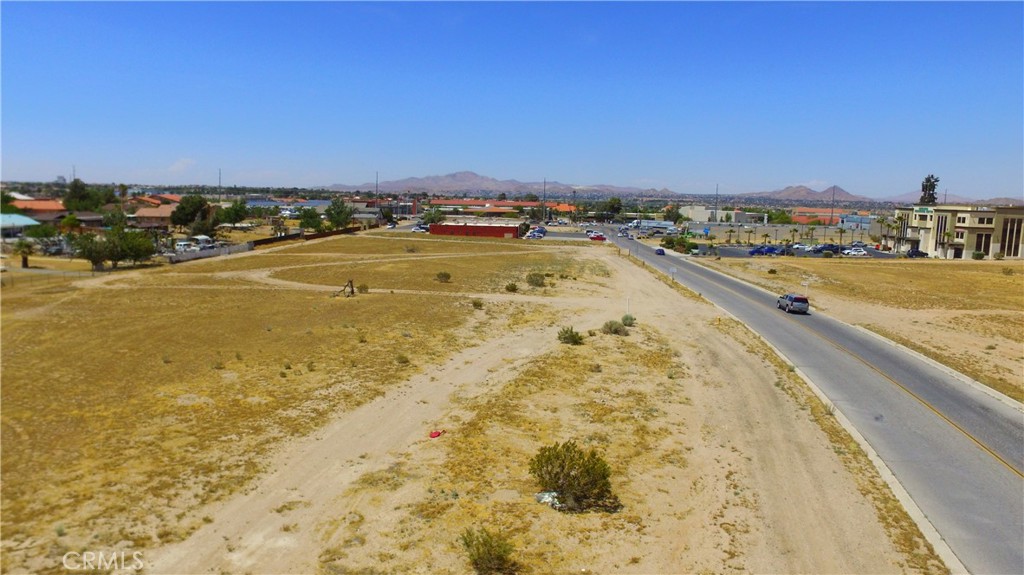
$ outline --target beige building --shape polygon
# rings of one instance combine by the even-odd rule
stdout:
[[[895,226],[890,230],[883,230],[884,242],[900,253],[915,248],[923,251],[934,257],[949,259],[971,259],[976,251],[983,253],[986,259],[991,259],[1000,254],[1007,258],[1021,258],[1024,250],[1024,206],[989,207],[967,205],[917,205],[907,208],[900,208],[895,211]]]

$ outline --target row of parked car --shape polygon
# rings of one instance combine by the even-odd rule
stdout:
[[[867,244],[861,241],[856,241],[847,246],[830,243],[811,245],[796,243],[783,246],[761,245],[755,247],[748,252],[750,256],[765,255],[795,255],[799,250],[808,253],[819,254],[828,251],[838,255],[840,254],[848,256],[861,257],[865,257],[871,255],[866,251]]]

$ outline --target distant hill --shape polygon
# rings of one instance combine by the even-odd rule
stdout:
[[[1007,198],[1003,197],[988,199],[976,199],[950,194],[938,193],[938,200],[940,204],[978,204],[994,206],[1017,205],[1024,205],[1024,199],[1020,198]],[[920,199],[921,195],[921,191],[914,191],[881,200],[904,205],[911,205],[917,203]]]
[[[819,192],[801,185],[799,186],[789,186],[781,190],[741,194],[737,197],[751,197],[784,200],[815,202],[831,202],[834,196],[835,202],[867,202],[876,201],[871,198],[851,194],[838,186],[827,188]]]
[[[554,181],[542,182],[521,182],[517,180],[499,180],[469,171],[461,171],[445,175],[407,178],[398,180],[375,183],[371,182],[358,185],[334,184],[325,188],[336,191],[368,191],[376,189],[388,193],[403,193],[454,194],[503,193],[517,195],[531,193],[541,195],[546,191],[553,196],[569,196],[574,190],[583,195],[603,194],[627,197],[649,194],[667,195],[675,193],[670,190],[648,190],[637,188],[606,185],[569,185]]]

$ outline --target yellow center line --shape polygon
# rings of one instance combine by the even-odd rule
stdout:
[[[974,436],[921,397],[864,358],[846,348],[831,338],[803,322],[798,322],[787,314],[786,319],[807,330],[829,343],[842,352],[854,358],[905,392],[969,439],[975,444],[1009,469],[1019,477],[1024,479],[1024,473]],[[732,288],[704,275],[707,280],[732,293],[739,297],[755,303],[759,303],[751,297],[741,293]],[[712,274],[721,273],[711,269]],[[701,269],[709,269],[701,266]]]

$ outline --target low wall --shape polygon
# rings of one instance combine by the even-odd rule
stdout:
[[[172,264],[218,256],[250,251],[254,249],[254,242],[249,242],[245,243],[208,250],[204,250],[193,252],[186,252],[178,253],[168,256],[168,261]]]

